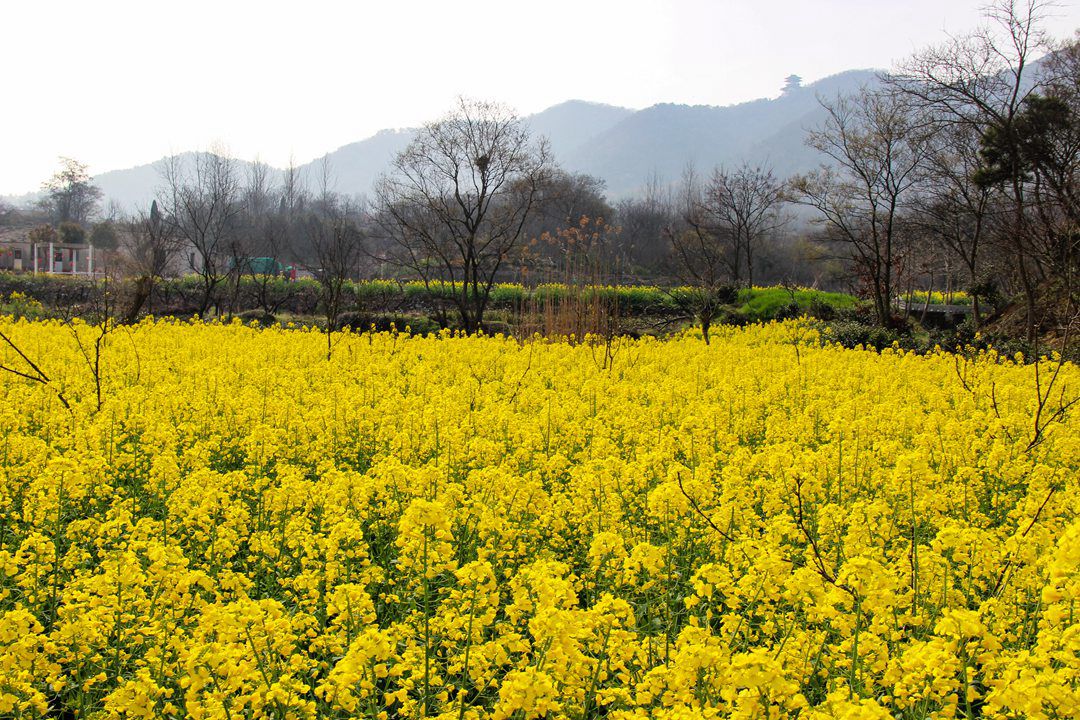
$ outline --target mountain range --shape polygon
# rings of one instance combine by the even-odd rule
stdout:
[[[768,164],[781,178],[819,166],[821,157],[804,143],[806,131],[820,125],[825,116],[818,100],[852,92],[877,81],[876,70],[852,70],[784,91],[778,98],[756,100],[726,107],[663,103],[639,110],[577,100],[564,102],[525,118],[533,134],[548,137],[557,162],[567,170],[594,175],[605,181],[609,198],[616,199],[635,194],[653,177],[666,184],[677,180],[689,162],[702,172],[715,166],[741,163]],[[416,129],[383,130],[370,137],[341,147],[299,168],[311,179],[318,177],[321,164],[328,160],[337,192],[367,195],[378,177],[387,170],[394,156],[408,145]],[[147,206],[161,182],[157,162],[103,173],[93,179],[108,200],[128,209]]]

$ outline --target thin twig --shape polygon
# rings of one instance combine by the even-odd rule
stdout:
[[[521,390],[523,383],[531,368],[533,357],[533,347],[531,343],[530,346],[528,361],[525,369],[521,376],[518,380],[510,397],[508,403],[512,405]]]
[[[737,541],[728,533],[715,524],[709,516],[702,510],[697,502],[692,496],[688,494],[683,485],[682,473],[677,473],[677,481],[680,491],[689,502],[693,510],[716,532],[723,538],[730,543],[734,544]]]
[[[23,352],[7,335],[0,331],[0,339],[2,339],[39,375],[39,381],[46,383],[50,381],[49,377],[42,371],[40,367]]]
[[[62,405],[73,415],[73,409],[62,391],[54,385],[48,375],[32,360],[27,356],[9,336],[0,331],[0,338],[10,347],[26,362],[36,375],[31,375],[4,365],[0,365],[0,370],[2,370],[31,381],[36,382],[53,390]]]
[[[825,580],[836,587],[846,591],[854,597],[858,594],[849,586],[838,581],[835,575],[828,570],[825,564],[816,539],[806,526],[804,511],[804,504],[801,490],[803,483],[803,479],[798,477],[795,480],[795,494],[797,502],[797,524],[807,540],[812,550],[817,572]]]
[[[965,358],[964,371],[965,372],[961,373],[960,364],[960,353],[956,353],[954,356],[954,368],[957,376],[965,390],[975,396],[975,392],[973,389],[968,383],[966,378],[967,372],[967,358]]]
[[[1048,426],[1056,422],[1063,422],[1069,409],[1080,400],[1080,395],[1067,402],[1065,400],[1065,387],[1063,386],[1059,395],[1058,407],[1045,420],[1043,415],[1063,366],[1065,364],[1064,355],[1067,348],[1073,323],[1071,320],[1066,324],[1056,365],[1044,392],[1042,388],[1040,368],[1041,363],[1036,344],[1035,353],[1036,409],[1034,419],[1034,429],[1032,437],[1024,452],[1029,453],[1044,441]]]
[[[1053,485],[1025,530],[1021,535],[1020,539],[1025,538],[1034,526],[1051,499],[1056,493],[1058,488]],[[1003,589],[1007,574],[1013,565],[1014,556],[1011,550],[1009,555],[995,584],[992,595],[997,598]]]

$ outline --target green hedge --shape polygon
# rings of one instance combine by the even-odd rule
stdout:
[[[786,314],[796,314],[815,311],[818,307],[827,307],[834,311],[853,309],[859,303],[854,296],[842,293],[800,288],[793,291],[783,287],[756,287],[740,290],[738,311],[752,321],[767,320]]]
[[[528,287],[515,283],[504,283],[493,286],[488,307],[493,310],[525,311],[554,303],[597,300],[617,305],[620,313],[626,315],[673,315],[685,306],[686,288],[665,289],[654,286],[591,286],[577,287],[560,284],[544,284]],[[792,291],[779,287],[741,289],[734,312],[744,320],[751,322],[802,313],[814,313],[816,309],[827,308],[837,311],[855,307],[858,302],[852,295],[808,289],[796,289],[792,304]],[[373,308],[384,307],[423,313],[435,304],[450,304],[456,289],[448,283],[403,282],[376,279],[347,283],[347,290],[355,299],[355,306]],[[0,298],[17,291],[48,306],[74,302],[88,302],[101,286],[85,279],[0,272]],[[318,281],[310,278],[290,282],[282,278],[266,278],[267,290],[285,312],[312,313],[319,293]],[[201,293],[201,280],[196,274],[162,281],[157,292],[174,303],[193,302]],[[258,290],[263,280],[246,276],[241,278],[239,312],[257,307]],[[221,298],[227,297],[226,288],[220,287]],[[186,309],[178,306],[173,311],[183,313]],[[158,306],[158,312],[171,309]]]

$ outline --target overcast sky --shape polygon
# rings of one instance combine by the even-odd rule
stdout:
[[[187,0],[181,2],[5,0],[0,42],[3,108],[0,112],[0,194],[35,190],[56,168],[59,154],[86,161],[94,173],[146,163],[173,152],[224,145],[236,156],[284,165],[291,156],[302,163],[383,128],[412,126],[441,115],[458,95],[501,100],[526,115],[573,97],[637,108],[660,102],[724,105],[778,94],[784,76],[796,72],[808,82],[850,68],[883,68],[924,46],[978,25],[981,3],[964,0],[517,0],[273,1]],[[1078,2],[1061,2],[1047,28],[1058,37],[1080,26]]]

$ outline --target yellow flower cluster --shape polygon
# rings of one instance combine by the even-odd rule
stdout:
[[[718,331],[710,346],[693,336],[595,343],[474,337],[341,334],[328,362],[325,339],[308,330],[151,321],[112,331],[103,343],[98,376],[82,350],[93,328],[0,318],[0,328],[26,355],[0,348],[0,364],[31,377],[0,373],[0,716],[127,718],[440,718],[445,720],[763,718],[1065,718],[1080,714],[1080,419],[1063,408],[1080,386],[1080,370],[1066,363],[1057,375],[986,352],[960,356],[848,350],[823,343],[811,326],[793,322]]]

